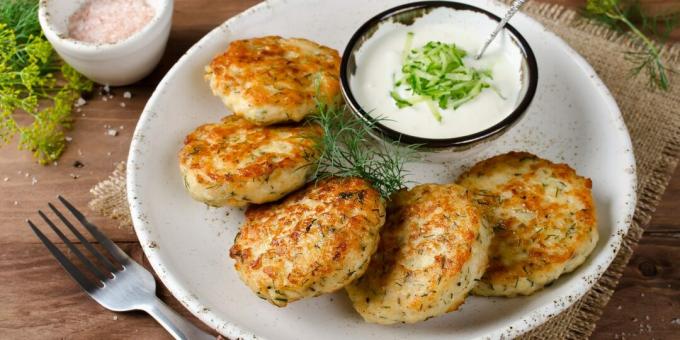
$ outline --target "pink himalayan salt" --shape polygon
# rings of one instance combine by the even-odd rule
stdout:
[[[145,0],[89,0],[78,9],[69,19],[68,29],[70,37],[80,41],[92,43],[115,43],[129,37],[149,23],[154,16],[154,9],[147,4]]]

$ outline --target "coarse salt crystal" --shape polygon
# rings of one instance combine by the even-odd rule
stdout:
[[[118,131],[115,129],[108,129],[107,132],[108,135],[111,136],[116,136],[118,135]]]
[[[123,97],[127,99],[130,99],[132,96],[131,92],[127,91],[126,90],[123,94]]]
[[[121,101],[120,105],[123,109],[124,108],[126,107],[126,103],[122,102]]]
[[[86,100],[85,100],[81,97],[79,97],[74,104],[75,107],[80,107],[86,104],[87,103]]]
[[[150,22],[154,16],[154,9],[144,0],[89,0],[78,9],[69,19],[68,28],[70,37],[84,42],[95,43],[116,43],[129,37],[140,30]]]

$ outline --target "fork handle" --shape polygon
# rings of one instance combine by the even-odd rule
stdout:
[[[216,337],[209,334],[203,331],[191,323],[173,310],[158,298],[154,296],[154,298],[146,304],[140,307],[149,314],[169,332],[175,339],[190,340],[197,339],[201,340],[208,339],[215,340]]]

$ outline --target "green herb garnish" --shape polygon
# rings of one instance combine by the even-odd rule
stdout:
[[[412,158],[414,146],[410,148],[402,147],[398,148],[393,145],[373,142],[369,133],[373,125],[380,120],[365,121],[349,116],[345,106],[328,105],[321,100],[317,100],[318,113],[311,118],[311,122],[319,124],[323,132],[323,136],[317,139],[316,145],[321,155],[317,165],[316,174],[317,180],[333,176],[363,178],[372,184],[385,198],[389,198],[392,193],[405,187],[406,183],[405,176],[407,172],[403,165]]]
[[[649,79],[649,84],[664,90],[669,90],[669,82],[668,73],[672,71],[663,62],[660,56],[661,43],[654,42],[653,37],[665,40],[673,29],[680,23],[680,13],[655,16],[644,15],[638,0],[588,0],[585,9],[588,17],[606,25],[615,30],[622,32],[630,31],[638,46],[643,47],[643,51],[626,51],[626,59],[633,64],[630,71],[632,76],[636,76],[644,71]],[[641,22],[641,27],[636,27],[635,22]],[[659,27],[664,27],[660,31]]]
[[[20,135],[19,148],[31,151],[41,164],[56,160],[64,150],[66,144],[64,131],[70,128],[72,123],[71,113],[74,101],[80,97],[81,92],[90,91],[93,84],[57,58],[52,47],[42,34],[37,17],[38,0],[6,0],[0,2],[0,145],[8,144],[16,134]],[[31,115],[30,123],[20,124],[22,112]]]
[[[437,121],[441,121],[442,117],[437,107],[443,109],[451,108],[456,109],[477,96],[484,89],[492,86],[485,80],[491,78],[491,72],[487,70],[478,70],[464,65],[463,58],[468,54],[455,45],[432,41],[419,48],[411,49],[413,33],[409,32],[407,36],[403,57],[402,78],[396,81],[390,94],[399,108],[411,106],[425,101]],[[410,93],[411,97],[405,98],[403,93]]]

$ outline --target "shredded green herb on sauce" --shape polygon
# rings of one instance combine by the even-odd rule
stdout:
[[[398,108],[413,106],[424,101],[437,121],[442,121],[442,116],[438,109],[457,108],[476,97],[482,90],[492,86],[485,80],[493,78],[490,70],[478,70],[464,65],[463,58],[468,54],[454,44],[432,41],[419,48],[411,49],[413,33],[408,32],[403,55],[402,77],[395,82],[394,87],[390,94]],[[409,93],[411,97],[405,97],[399,93]]]

